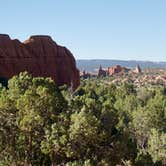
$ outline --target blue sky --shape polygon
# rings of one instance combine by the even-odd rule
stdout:
[[[18,38],[22,41],[26,40],[30,35],[39,34],[51,35],[54,40],[59,44],[67,46],[77,59],[110,59],[133,60],[166,61],[166,0],[5,0],[0,2],[0,33],[9,34],[13,38]]]

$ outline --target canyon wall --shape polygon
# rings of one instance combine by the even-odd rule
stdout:
[[[8,79],[15,75],[21,73],[19,72],[27,71],[33,75],[33,76],[50,77],[53,79],[58,86],[66,84],[74,89],[78,87],[80,82],[79,73],[78,69],[76,67],[76,63],[74,58],[71,52],[66,48],[58,45],[54,42],[50,36],[32,36],[27,40],[25,42],[21,42],[17,39],[13,40],[7,35],[0,35],[0,76]]]

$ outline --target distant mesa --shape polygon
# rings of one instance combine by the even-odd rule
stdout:
[[[119,75],[130,74],[128,73],[133,74],[138,74],[142,72],[142,71],[139,65],[137,64],[135,68],[134,69],[130,69],[119,65],[115,65],[107,68],[108,69],[103,69],[101,65],[100,66],[97,71],[97,73],[93,74],[95,73],[88,73],[87,71],[87,74],[84,70],[80,75],[81,77],[85,79],[91,77],[97,76],[100,77],[113,76],[117,75],[121,76]]]
[[[125,67],[123,67],[119,65],[114,65],[116,66],[108,67],[107,74],[108,76],[112,76],[118,74],[122,74],[126,73],[131,69],[129,69]]]
[[[97,74],[99,77],[102,76],[104,77],[107,76],[122,75],[129,72],[131,70],[127,68],[119,65],[111,66],[113,67],[108,67],[106,70],[102,69],[101,64],[98,71],[98,74]]]
[[[65,47],[57,45],[50,36],[39,35],[37,36],[32,36],[27,40],[23,43],[16,39],[12,40],[9,36],[4,34],[0,34],[0,77],[8,79],[17,74],[24,71],[27,71],[33,75],[33,76],[50,77],[53,79],[58,86],[65,84],[75,89],[79,86],[80,82],[79,72],[76,67],[76,63],[74,57],[70,51]]]

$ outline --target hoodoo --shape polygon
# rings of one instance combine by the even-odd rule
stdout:
[[[74,58],[71,52],[66,48],[58,45],[54,42],[50,36],[32,36],[27,40],[23,43],[16,39],[12,40],[8,35],[4,35],[0,34],[0,77],[6,78],[8,79],[17,74],[24,71],[28,71],[30,73],[34,76],[51,77],[55,82],[59,86],[65,84],[75,89],[79,86],[80,81],[79,72],[76,67],[76,63]]]

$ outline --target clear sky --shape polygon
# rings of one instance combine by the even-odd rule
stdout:
[[[19,38],[22,42],[30,36],[30,35],[39,34],[51,35],[54,40],[59,44],[67,46],[77,59],[110,59],[135,60],[166,61],[166,0],[0,0],[0,33],[9,34],[13,38]]]

